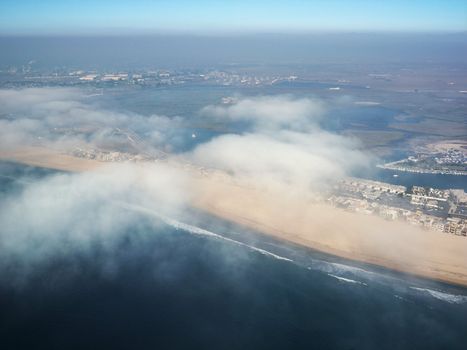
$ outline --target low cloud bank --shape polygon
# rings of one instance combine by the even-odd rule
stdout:
[[[102,170],[78,174],[61,174],[50,176],[26,186],[24,191],[4,197],[0,202],[0,245],[2,252],[0,259],[0,274],[3,270],[16,283],[21,284],[34,269],[56,256],[90,252],[94,246],[100,245],[109,253],[127,229],[138,224],[137,214],[122,209],[117,203],[134,203],[168,216],[179,217],[196,192],[186,178],[187,174],[164,165],[114,164]],[[355,169],[367,166],[369,157],[359,149],[360,145],[355,140],[325,131],[320,126],[320,122],[325,116],[326,107],[322,102],[312,99],[296,99],[289,95],[245,98],[232,105],[207,106],[201,110],[202,116],[227,123],[245,123],[241,133],[223,134],[197,146],[190,152],[177,155],[184,161],[229,172],[234,179],[245,180],[257,187],[284,185],[292,192],[315,191],[321,190]],[[36,88],[20,90],[0,90],[1,117],[0,122],[0,150],[38,144],[62,150],[86,144],[98,148],[111,149],[128,141],[115,133],[116,129],[130,130],[150,149],[168,148],[178,139],[177,128],[186,122],[181,118],[153,115],[148,117],[132,113],[109,111],[88,100],[84,91],[75,89]]]
[[[195,162],[210,167],[223,169],[236,177],[248,177],[262,184],[270,182],[280,183],[298,187],[302,190],[307,189],[317,190],[329,185],[354,170],[368,167],[370,156],[360,151],[360,145],[356,140],[325,131],[320,126],[320,120],[324,117],[325,107],[322,102],[310,99],[295,99],[290,96],[245,98],[232,106],[209,106],[204,108],[202,112],[209,116],[232,121],[248,121],[243,133],[223,135],[198,146],[190,155]]]
[[[357,169],[368,166],[370,157],[360,150],[360,144],[354,139],[331,133],[322,129],[320,123],[326,116],[326,104],[316,99],[306,98],[297,99],[290,95],[242,98],[232,105],[210,105],[201,109],[201,115],[208,120],[220,121],[226,125],[242,123],[241,132],[221,135],[198,145],[194,150],[182,155],[186,160],[205,166],[224,170],[236,177],[249,178],[263,183],[278,182],[315,190],[326,186]],[[69,150],[83,145],[106,150],[118,150],[134,152],[172,151],[181,142],[181,128],[187,121],[180,117],[171,117],[156,115],[144,116],[135,113],[110,111],[100,107],[97,102],[90,102],[86,91],[78,89],[50,88],[29,88],[21,90],[0,90],[0,101],[2,116],[0,120],[0,148],[5,149],[38,144],[62,150]]]
[[[54,174],[26,185],[20,193],[7,194],[0,202],[0,220],[1,224],[0,239],[0,268],[1,282],[19,286],[28,280],[30,274],[40,270],[43,265],[56,258],[90,254],[97,247],[104,253],[105,263],[104,270],[112,264],[112,251],[128,232],[138,226],[142,218],[121,204],[136,203],[163,215],[179,216],[189,199],[185,175],[171,168],[160,165],[139,167],[119,164],[107,167],[98,171],[75,174]]]
[[[243,98],[234,104],[229,106],[210,105],[202,109],[203,114],[223,120],[240,121],[248,122],[252,128],[260,130],[276,130],[284,128],[290,130],[306,131],[316,124],[323,115],[325,111],[325,105],[319,100],[307,98],[296,99],[289,95],[280,95],[276,96],[264,96],[252,98]]]
[[[125,112],[117,112],[101,108],[98,104],[89,102],[88,94],[84,91],[79,89],[49,88],[29,88],[20,90],[0,90],[1,117],[0,122],[0,148],[9,148],[40,143],[60,149],[69,148],[77,145],[88,144],[101,148],[109,149],[122,146],[128,143],[128,133],[143,136],[146,141],[140,145],[147,151],[156,148],[165,149],[178,140],[179,136],[175,127],[179,127],[183,122],[182,118],[157,115],[143,116],[135,113]],[[123,129],[124,134],[120,133]]]

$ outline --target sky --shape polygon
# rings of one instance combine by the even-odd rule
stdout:
[[[225,33],[243,33],[254,32],[261,33],[325,31],[403,31],[417,32],[424,31],[467,31],[467,1],[463,0],[338,0],[290,0],[286,1],[268,0],[225,0],[221,1],[207,0],[141,0],[137,1],[125,0],[1,0],[0,5],[0,35],[40,34],[54,35],[73,34],[120,34],[143,33],[198,33],[214,35]]]

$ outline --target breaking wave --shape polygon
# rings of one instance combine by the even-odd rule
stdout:
[[[234,240],[204,229],[188,224],[184,223],[151,210],[137,205],[125,203],[118,203],[122,206],[128,209],[151,215],[156,217],[162,221],[166,224],[178,230],[182,230],[188,232],[192,234],[206,236],[222,240],[241,246],[245,247],[249,249],[257,252],[263,255],[269,256],[279,260],[285,260],[283,261],[293,262],[293,260],[273,253],[263,249],[255,247],[239,241]]]
[[[173,228],[187,232],[191,234],[209,237],[231,243],[272,258],[289,262],[296,263],[294,260],[271,252],[221,235],[205,229],[179,221],[142,206],[120,202],[117,204],[127,209],[131,210],[155,217]],[[349,278],[355,276],[363,278],[366,282],[371,279],[373,281],[377,279],[384,283],[384,281],[393,280],[401,281],[400,279],[391,276],[387,276],[361,268],[333,262],[328,262],[317,259],[310,259],[307,269],[320,271],[342,282],[358,285],[369,286],[365,282]],[[456,295],[429,289],[414,287],[409,288],[429,295],[439,300],[456,304],[467,303],[467,296],[461,295]]]
[[[456,295],[442,292],[434,290],[423,288],[414,287],[410,287],[411,289],[416,290],[423,293],[428,294],[435,298],[449,303],[458,304],[466,303],[467,301],[467,296],[463,295]]]
[[[328,275],[334,278],[335,278],[340,281],[354,284],[358,284],[362,285],[367,286],[367,284],[363,282],[347,278],[331,274],[328,273]]]

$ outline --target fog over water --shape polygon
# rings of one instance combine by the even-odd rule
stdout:
[[[2,339],[6,348],[34,346],[80,348],[93,344],[102,347],[125,348],[136,344],[158,346],[218,346],[229,348],[252,346],[259,348],[307,347],[318,344],[323,349],[350,346],[367,349],[378,347],[436,348],[447,345],[454,349],[465,341],[464,325],[467,304],[462,290],[345,261],[279,242],[205,216],[178,210],[183,207],[183,176],[174,181],[174,174],[158,168],[156,177],[150,168],[146,178],[126,167],[110,168],[96,174],[44,174],[33,168],[2,162],[0,183],[3,195],[1,201],[2,243],[0,296],[3,312],[0,318]],[[139,191],[134,177],[151,185],[152,191]],[[406,331],[411,333],[410,341],[401,340]]]
[[[206,106],[199,112],[205,117],[226,122],[246,121],[243,132],[216,136],[206,142],[201,142],[191,151],[174,155],[183,161],[229,172],[233,177],[243,178],[268,186],[286,185],[297,191],[317,190],[330,185],[354,167],[366,166],[369,157],[358,149],[358,141],[321,130],[319,120],[326,107],[321,101],[310,99],[297,99],[291,96],[245,98],[232,106]],[[62,245],[73,250],[75,237],[80,241],[79,247],[86,249],[101,230],[110,231],[129,224],[130,218],[113,213],[114,202],[134,202],[159,211],[182,212],[193,192],[187,186],[174,180],[185,176],[181,171],[160,164],[142,168],[130,163],[125,165],[112,165],[106,170],[75,175],[62,174],[48,181],[30,184],[21,196],[7,199],[3,203],[2,218],[5,265],[11,266],[11,259],[24,259],[26,265],[34,265],[37,260],[45,259],[58,252],[63,255]],[[161,149],[170,149],[171,144],[179,142],[178,126],[188,123],[186,119],[177,116],[169,117],[157,115],[144,116],[133,113],[111,111],[87,100],[87,91],[65,88],[32,88],[19,90],[0,90],[0,101],[8,117],[0,120],[1,146],[4,151],[39,146],[69,152],[76,147],[111,149],[116,146],[121,147],[123,140],[114,132],[115,128],[130,129],[146,139],[144,151],[152,152]],[[81,204],[82,199],[96,204],[100,209],[81,215],[82,208],[88,208],[90,204]],[[47,234],[37,246],[34,230]],[[110,201],[110,207],[105,206],[102,201]],[[278,159],[288,159],[287,164]]]
[[[194,188],[190,172],[166,162],[136,163],[110,163],[96,170],[74,173],[42,169],[2,160],[0,170],[0,330],[2,348],[187,348],[248,348],[393,349],[462,349],[467,342],[467,293],[465,289],[331,256],[286,242],[208,215],[192,206],[195,196],[208,190]],[[219,104],[224,89],[201,101],[184,101],[178,94],[177,113],[121,107],[118,95],[94,96],[96,89],[60,87],[0,89],[0,152],[41,147],[69,154],[77,147],[154,154],[162,150],[170,160],[228,174],[234,184],[247,185],[259,191],[288,191],[277,200],[294,213],[279,213],[277,217],[300,217],[290,197],[308,198],[334,185],[340,179],[358,172],[371,175],[378,157],[367,150],[357,138],[343,135],[327,124],[337,104],[345,112],[347,99],[323,99],[311,94],[237,94],[235,104]],[[462,66],[467,53],[458,35],[388,35],[383,48],[379,37],[368,34],[328,34],[309,40],[271,35],[240,37],[36,38],[0,38],[0,47],[6,48],[0,60],[3,67],[35,59],[38,66],[58,67],[63,62],[75,67],[137,67],[157,65],[164,67],[258,64],[287,62],[319,64],[323,62],[367,62],[428,61]],[[136,151],[120,133],[121,129],[144,140]],[[391,251],[392,232],[388,231],[387,240],[375,245],[382,251]],[[148,105],[155,104],[146,89]],[[216,125],[216,131],[204,126]],[[385,231],[384,222],[377,230]],[[331,221],[340,222],[338,214]],[[306,213],[319,216],[319,211]]]

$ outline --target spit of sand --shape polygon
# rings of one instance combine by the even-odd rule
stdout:
[[[281,239],[335,255],[433,279],[467,286],[467,238],[428,231],[400,222],[387,221],[378,217],[352,213],[312,201],[309,197],[286,186],[277,186],[266,189],[251,182],[246,183],[224,176],[220,177],[207,174],[202,175],[191,170],[187,170],[191,174],[192,190],[191,196],[193,206],[206,212]],[[0,159],[13,161],[35,166],[76,172],[95,170],[106,163],[78,158],[45,148],[37,147],[28,147],[9,151],[0,151]]]

